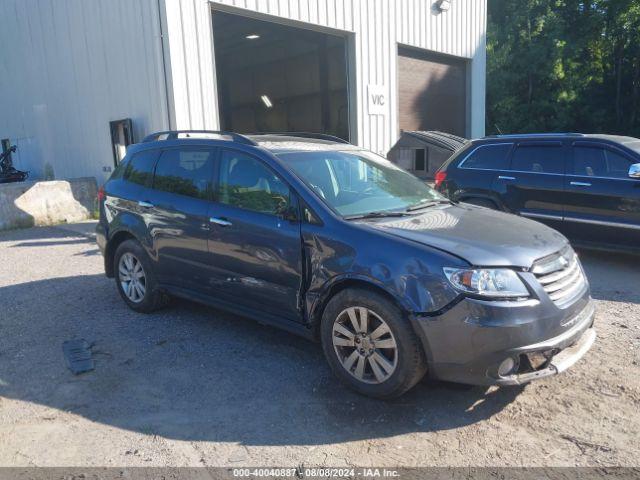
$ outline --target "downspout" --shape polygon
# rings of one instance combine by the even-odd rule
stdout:
[[[169,93],[169,86],[166,61],[166,55],[164,41],[165,43],[162,14],[162,6],[163,0],[157,0],[158,24],[160,35],[161,58],[162,64],[162,78],[164,85],[164,92],[165,96],[164,100],[167,119],[167,128],[172,130],[171,111],[171,105]]]

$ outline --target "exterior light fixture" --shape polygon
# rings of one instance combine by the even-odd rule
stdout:
[[[267,95],[262,95],[261,98],[262,101],[267,108],[272,108],[273,106],[273,105],[271,101]]]
[[[453,0],[437,0],[436,4],[435,5],[438,11],[443,12],[450,10],[451,6]]]
[[[260,37],[260,35],[256,34],[250,34],[245,36],[246,39],[251,40],[259,39]]]

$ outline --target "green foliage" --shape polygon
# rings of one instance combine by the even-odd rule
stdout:
[[[572,131],[591,133],[601,132],[640,136],[640,0],[488,0],[489,8],[487,50],[487,133],[496,133]]]

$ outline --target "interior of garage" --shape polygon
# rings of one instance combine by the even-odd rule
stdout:
[[[349,140],[348,72],[345,37],[218,11],[213,11],[214,45],[221,125],[223,129],[244,133],[257,132],[309,132],[330,134]]]
[[[468,135],[467,120],[467,61],[453,57],[441,55],[413,48],[398,47],[398,82],[399,126],[401,131],[423,131],[436,130],[463,137]]]

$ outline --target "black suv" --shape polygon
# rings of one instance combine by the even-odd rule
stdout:
[[[404,393],[424,376],[475,384],[518,384],[561,372],[575,363],[592,346],[594,307],[580,262],[564,236],[537,222],[471,205],[454,204],[410,174],[377,155],[336,139],[280,135],[243,135],[214,132],[167,132],[153,135],[128,149],[127,156],[100,191],[100,218],[96,237],[104,256],[106,275],[113,278],[125,303],[137,312],[150,312],[161,307],[171,295],[220,307],[322,342],[324,353],[335,374],[362,394],[390,398]]]
[[[565,234],[574,244],[589,247],[624,250],[640,254],[640,139],[606,135],[562,134],[530,134],[489,137],[472,141],[452,156],[436,173],[436,189],[451,199],[517,214],[543,222]]]

